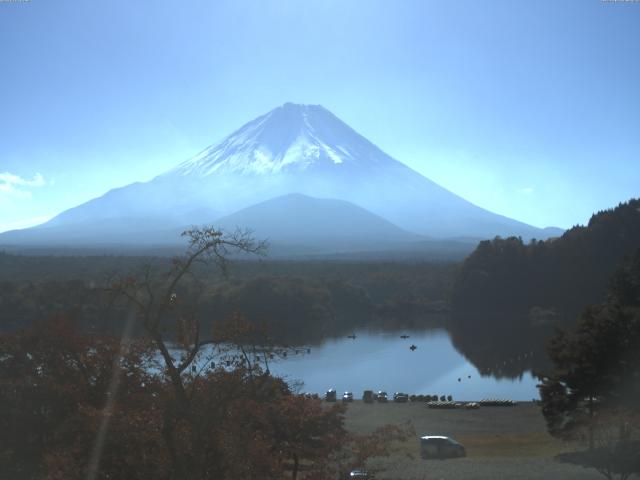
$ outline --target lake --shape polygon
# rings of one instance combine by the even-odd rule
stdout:
[[[303,381],[301,392],[323,393],[331,387],[340,392],[353,391],[356,398],[361,398],[363,390],[386,390],[390,395],[397,390],[411,394],[452,395],[455,400],[466,401],[492,397],[528,401],[539,398],[536,379],[526,372],[520,379],[499,379],[481,376],[476,368],[470,363],[454,348],[446,330],[429,330],[394,332],[355,331],[356,339],[346,338],[329,339],[317,346],[311,347],[310,353],[290,355],[285,359],[270,362],[270,372],[289,381]],[[408,334],[411,338],[401,339],[400,334]],[[409,349],[411,345],[418,347],[413,351]]]

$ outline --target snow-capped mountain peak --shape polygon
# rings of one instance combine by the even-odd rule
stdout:
[[[344,201],[366,210],[406,231],[436,237],[485,237],[518,235],[528,238],[546,238],[549,233],[487,211],[461,198],[389,156],[323,107],[316,105],[299,105],[287,103],[249,122],[217,144],[148,182],[136,183],[109,191],[104,195],[60,214],[42,227],[53,227],[78,226],[77,232],[83,232],[87,223],[105,225],[129,232],[124,238],[130,239],[135,229],[144,224],[149,226],[147,231],[166,225],[182,226],[195,223],[206,223],[276,198],[286,198],[289,206],[303,201],[290,194],[300,194],[317,199]],[[339,235],[341,231],[352,231],[339,222],[337,214],[332,214],[321,230],[328,235]],[[284,220],[273,228],[300,231],[310,228],[297,220],[286,226]],[[276,211],[281,207],[280,218],[286,218],[284,204],[276,202],[270,206]],[[385,228],[372,236],[388,236],[390,231]]]
[[[303,171],[312,167],[319,168],[340,165],[357,164],[364,152],[372,163],[388,161],[389,157],[383,154],[376,147],[323,107],[319,105],[303,105],[287,103],[246,124],[217,144],[207,148],[194,157],[184,162],[168,173],[176,175],[205,177],[215,174],[230,174],[256,175]]]

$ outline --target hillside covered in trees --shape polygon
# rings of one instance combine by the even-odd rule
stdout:
[[[0,477],[13,479],[150,478],[175,479],[266,479],[296,478],[304,468],[305,478],[328,479],[343,477],[372,457],[389,455],[395,443],[416,435],[411,426],[383,426],[370,434],[352,435],[345,429],[344,405],[325,408],[320,399],[296,394],[287,382],[270,374],[267,358],[286,353],[288,346],[270,342],[264,331],[236,315],[216,328],[215,338],[204,339],[193,294],[199,284],[191,267],[198,263],[224,273],[228,251],[259,252],[261,245],[249,237],[228,235],[210,228],[189,230],[189,248],[183,256],[173,259],[170,269],[157,272],[147,267],[139,274],[112,278],[103,289],[127,316],[119,336],[81,333],[73,324],[73,319],[62,315],[35,323],[28,328],[0,335]],[[205,348],[214,344],[230,355],[224,363],[207,354]],[[207,360],[198,365],[201,354]],[[265,355],[255,355],[258,347]]]
[[[447,301],[456,264],[432,262],[413,264],[402,262],[295,261],[237,261],[231,266],[228,278],[198,265],[193,268],[201,280],[197,283],[186,282],[178,293],[180,297],[198,307],[198,315],[204,322],[221,321],[236,313],[244,315],[250,322],[265,325],[274,337],[292,344],[316,343],[327,337],[345,335],[360,327],[391,329],[444,323],[448,306]],[[82,331],[117,334],[122,331],[125,315],[120,307],[112,303],[106,290],[111,279],[121,277],[137,278],[147,267],[160,274],[171,267],[171,259],[165,258],[110,256],[22,256],[0,252],[0,331],[15,331],[55,315],[68,315]]]
[[[452,293],[452,312],[450,328],[455,345],[486,373],[509,376],[517,375],[527,369],[546,367],[545,342],[557,327],[571,327],[586,306],[603,300],[610,278],[623,261],[640,246],[640,200],[633,199],[612,209],[599,212],[593,215],[587,226],[577,226],[567,231],[559,238],[542,241],[533,240],[527,244],[520,238],[498,238],[481,242],[473,253],[463,263],[456,277]]]

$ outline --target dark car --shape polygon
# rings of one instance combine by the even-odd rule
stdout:
[[[353,402],[353,393],[348,391],[345,391],[342,397],[342,401],[346,403],[347,402]]]
[[[325,401],[330,402],[336,402],[337,399],[336,392],[334,389],[329,389],[325,394]]]
[[[397,403],[406,403],[409,399],[409,395],[405,393],[400,392],[396,392],[393,397],[393,401]]]
[[[363,399],[364,403],[373,403],[375,396],[373,391],[371,390],[365,390],[363,393]]]
[[[423,459],[432,458],[438,458],[438,459],[462,457],[466,456],[466,451],[464,446],[450,437],[442,436],[422,436],[420,446],[421,456]]]

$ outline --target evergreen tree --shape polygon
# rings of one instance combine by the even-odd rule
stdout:
[[[550,433],[560,438],[582,440],[589,445],[588,451],[566,456],[566,460],[596,469],[611,479],[616,472],[622,479],[640,471],[640,283],[640,249],[632,259],[613,276],[607,301],[601,305],[587,308],[572,331],[561,331],[550,341],[548,351],[554,365],[553,373],[542,377],[540,388],[542,408]]]

